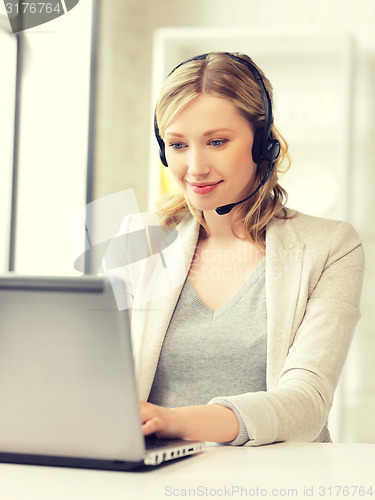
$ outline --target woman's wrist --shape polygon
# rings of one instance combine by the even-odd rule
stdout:
[[[172,410],[178,423],[180,437],[184,439],[218,442],[226,442],[233,441],[236,437],[239,431],[239,425],[238,420],[235,414],[231,409],[218,404],[204,405],[183,407],[173,408]]]

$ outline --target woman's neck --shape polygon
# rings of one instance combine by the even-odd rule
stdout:
[[[229,213],[225,215],[219,215],[214,211],[207,212],[203,212],[203,216],[209,231],[209,237],[219,241],[232,240],[236,237],[233,232],[232,224],[233,220],[233,215]],[[236,235],[241,238],[245,236],[245,232],[242,225],[238,225],[236,228]]]

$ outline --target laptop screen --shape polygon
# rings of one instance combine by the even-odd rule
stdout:
[[[21,276],[9,275],[0,278],[0,452],[52,455],[136,461],[141,459],[144,452],[144,441],[141,431],[127,311],[118,311],[110,282],[106,277],[83,276],[74,278]]]

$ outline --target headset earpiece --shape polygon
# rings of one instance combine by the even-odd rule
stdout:
[[[259,130],[255,133],[253,142],[252,153],[253,161],[258,165],[264,161],[269,161],[270,163],[274,163],[279,155],[280,151],[280,144],[277,139],[269,138],[267,141],[265,151],[262,151],[262,138],[263,130]]]
[[[161,161],[164,166],[168,167],[168,164],[165,155],[165,145],[164,141],[160,138],[161,139],[159,143],[160,147],[159,152],[159,156]]]
[[[252,153],[253,161],[258,165],[263,162],[262,156],[263,158],[262,151],[262,138],[263,130],[258,130],[254,135],[254,137],[252,149]]]
[[[275,162],[278,157],[280,153],[280,142],[276,139],[270,138],[269,140],[268,138],[266,149],[265,160],[269,161],[271,163],[275,163]]]
[[[154,128],[155,136],[159,145],[159,156],[161,161],[164,166],[168,167],[167,161],[165,155],[165,144],[163,140],[160,135],[159,130],[156,119],[156,114],[154,117]]]

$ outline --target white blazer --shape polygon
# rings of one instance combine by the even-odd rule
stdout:
[[[266,228],[266,279],[267,327],[267,391],[237,395],[219,394],[235,404],[244,420],[250,440],[247,445],[258,445],[287,440],[310,441],[330,441],[326,424],[334,393],[360,313],[359,304],[364,265],[362,246],[354,229],[348,223],[317,218],[288,210],[289,219],[273,218]],[[178,237],[173,244],[165,243],[162,256],[151,248],[152,256],[126,265],[128,252],[139,253],[139,249],[130,249],[128,244],[116,249],[116,256],[110,267],[117,267],[112,273],[120,274],[127,284],[131,314],[131,323],[137,382],[140,399],[147,400],[153,381],[165,335],[195,251],[200,225],[188,214],[177,227]],[[129,234],[142,228],[159,224],[159,217],[154,212],[126,218],[121,232]]]

